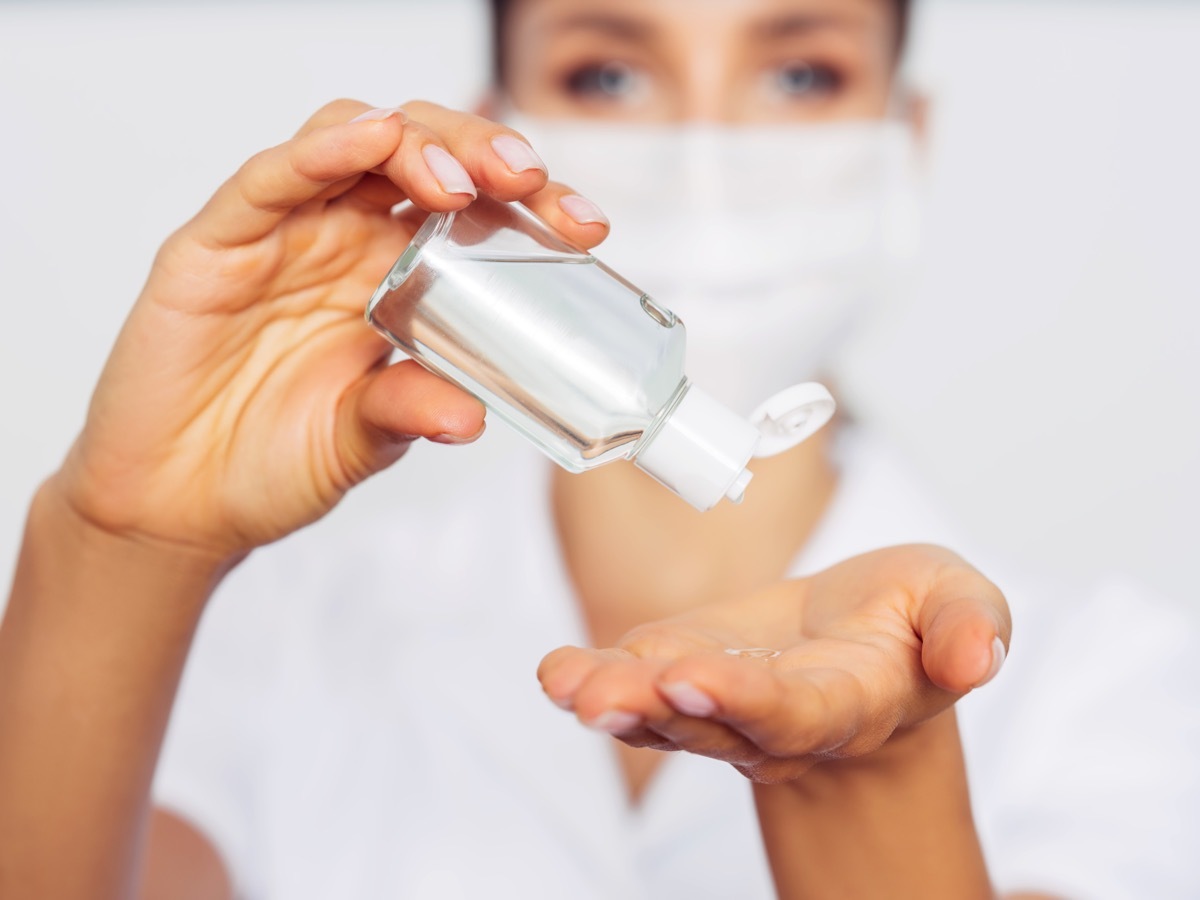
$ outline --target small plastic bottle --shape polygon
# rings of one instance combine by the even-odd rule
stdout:
[[[759,449],[777,452],[800,442],[826,422],[833,412],[833,400],[820,385],[801,385],[779,395],[759,410],[760,428],[729,410],[687,379],[685,372],[686,331],[680,319],[588,253],[572,245],[523,205],[480,198],[462,211],[429,216],[369,302],[366,320],[392,343],[428,369],[468,391],[568,471],[579,472],[626,458],[701,511],[710,509],[724,497],[739,503],[752,476],[746,465]]]

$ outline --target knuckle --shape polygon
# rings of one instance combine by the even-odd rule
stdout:
[[[270,165],[273,153],[271,148],[258,151],[245,160],[237,172],[237,177],[244,180],[253,178],[261,173],[266,166]]]
[[[154,272],[163,271],[170,274],[195,268],[194,252],[197,245],[194,237],[196,226],[194,220],[179,227],[165,239],[157,250],[154,260]]]
[[[932,561],[945,562],[953,562],[961,560],[958,556],[943,546],[928,542],[918,542],[889,548],[896,554],[900,555],[908,552],[918,554]]]
[[[277,161],[270,158],[267,150],[256,154],[244,163],[234,179],[233,186],[237,194],[245,204],[253,208],[267,210],[274,206],[268,201],[264,186],[271,179],[270,170],[277,165]]]
[[[423,116],[435,115],[439,113],[446,112],[446,108],[430,101],[418,99],[414,99],[403,103],[401,107],[411,119],[414,117],[419,118]]]
[[[425,123],[414,119],[410,117],[405,127],[404,140],[419,149],[429,142],[441,144],[441,140],[435,131]]]
[[[336,116],[357,114],[366,104],[362,101],[346,97],[341,97],[325,103],[317,112],[317,116],[332,118]]]

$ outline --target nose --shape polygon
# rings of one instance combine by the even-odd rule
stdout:
[[[738,120],[738,110],[726,64],[714,47],[710,52],[694,52],[680,73],[679,96],[679,119],[685,122],[704,123],[730,123]]]
[[[741,118],[737,96],[738,64],[739,51],[732,34],[733,26],[724,3],[708,4],[688,0],[686,22],[686,40],[679,40],[670,47],[663,59],[671,72],[673,118],[681,122],[731,123]]]

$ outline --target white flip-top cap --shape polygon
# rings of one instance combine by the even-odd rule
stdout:
[[[788,450],[802,442],[826,424],[832,417],[836,409],[836,403],[827,389],[818,383],[803,383],[788,388],[774,395],[758,407],[750,416],[750,421],[762,435],[761,439],[753,455],[758,458],[770,457]]]
[[[740,503],[753,474],[745,467],[752,457],[770,457],[794,447],[828,423],[837,406],[827,389],[816,383],[798,384],[778,393],[758,407],[747,422],[697,387],[689,385],[681,401],[635,458],[634,463],[700,511],[708,511],[724,497]]]
[[[760,439],[759,429],[695,386],[689,386],[682,399],[647,445],[637,453],[634,463],[700,511],[708,511],[724,497],[739,503],[752,476],[746,467]]]

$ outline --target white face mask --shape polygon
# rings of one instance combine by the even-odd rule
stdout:
[[[545,120],[514,113],[504,121],[523,134],[547,163],[553,180],[565,182],[599,205],[611,219],[612,234],[596,253],[605,263],[680,316],[688,331],[687,371],[691,379],[739,413],[746,414],[774,392],[820,374],[873,299],[879,296],[915,254],[918,216],[914,143],[909,128],[892,121],[753,127],[698,125],[632,125],[574,120]]]

